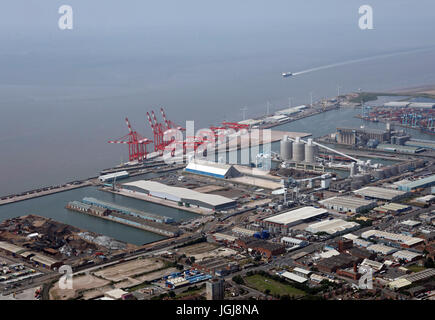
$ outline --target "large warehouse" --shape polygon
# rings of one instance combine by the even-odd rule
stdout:
[[[376,238],[380,240],[385,240],[388,242],[392,241],[397,243],[404,247],[411,247],[421,243],[425,241],[424,240],[420,238],[408,236],[406,235],[387,232],[382,231],[378,230],[369,230],[362,233],[361,237],[365,239]]]
[[[429,187],[433,185],[435,185],[435,175],[433,175],[428,177],[410,182],[399,186],[399,190],[409,192],[416,189],[420,188],[424,188]]]
[[[264,227],[269,228],[270,231],[277,232],[287,233],[289,228],[296,225],[306,222],[312,221],[328,214],[328,211],[324,209],[307,206],[308,207],[303,207],[270,217],[258,222]]]
[[[347,212],[358,213],[368,209],[374,208],[376,205],[375,201],[366,200],[361,198],[348,196],[343,196],[341,197],[334,197],[323,200],[318,202],[323,206],[328,209],[333,210],[340,212]]]
[[[218,195],[208,194],[199,192],[185,188],[168,186],[158,182],[146,180],[137,181],[126,183],[122,185],[124,189],[140,193],[159,198],[176,202],[180,202],[194,206],[197,206],[205,209],[214,210],[222,210],[232,208],[238,205],[235,200]]]
[[[354,193],[365,198],[372,199],[377,199],[389,201],[394,201],[402,198],[406,196],[407,192],[403,191],[384,188],[378,187],[373,187],[369,186],[371,187],[365,187],[361,189],[354,191]]]
[[[323,232],[332,235],[337,235],[342,233],[351,231],[359,227],[358,223],[346,221],[341,219],[334,219],[330,220],[325,220],[320,222],[314,223],[309,225],[305,230],[314,234]]]
[[[185,172],[197,174],[201,175],[210,176],[216,178],[226,179],[241,176],[240,172],[231,165],[217,163],[215,162],[199,160],[190,161],[184,170]]]

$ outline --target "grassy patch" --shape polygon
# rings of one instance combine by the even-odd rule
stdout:
[[[271,295],[277,295],[304,296],[305,292],[294,287],[288,284],[281,283],[272,279],[270,279],[258,274],[253,275],[244,278],[245,282],[248,286],[253,288],[259,291],[264,292],[268,289]]]
[[[176,295],[175,299],[179,299],[188,296],[195,295],[200,293],[205,290],[204,289],[203,287],[199,287],[201,288],[190,289],[192,290],[187,290]]]
[[[413,272],[417,272],[427,269],[424,266],[412,265],[408,267],[407,268],[407,269]]]

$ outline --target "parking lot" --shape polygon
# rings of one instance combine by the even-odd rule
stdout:
[[[36,269],[29,267],[22,263],[18,263],[15,261],[6,257],[0,257],[0,287],[2,292],[10,291],[15,288],[19,288],[23,284],[27,284],[32,283],[33,279],[39,276],[43,276],[43,273]]]

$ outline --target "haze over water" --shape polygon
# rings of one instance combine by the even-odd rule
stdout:
[[[242,107],[248,106],[247,118],[265,114],[267,100],[273,104],[271,111],[287,106],[289,97],[293,97],[293,105],[309,103],[311,90],[315,99],[336,96],[338,84],[342,93],[359,89],[380,91],[435,83],[435,51],[431,50],[364,61],[283,79],[280,72],[303,70],[373,56],[424,48],[435,47],[433,36],[435,2],[428,0],[370,1],[374,11],[374,30],[359,30],[358,25],[360,1],[349,0],[311,1],[203,1],[146,1],[132,0],[128,1],[76,0],[70,3],[74,10],[74,30],[62,31],[57,28],[58,10],[64,1],[28,0],[24,2],[3,0],[0,15],[0,195],[96,175],[98,171],[127,159],[127,150],[121,146],[107,144],[107,140],[123,136],[128,132],[123,119],[128,116],[135,128],[146,136],[152,137],[145,113],[164,105],[168,118],[183,125],[185,120],[195,120],[198,129],[225,120],[242,120]],[[305,131],[313,131],[308,125]]]

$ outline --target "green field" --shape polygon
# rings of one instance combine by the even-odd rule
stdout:
[[[413,272],[417,272],[427,269],[424,266],[412,265],[408,267],[407,268],[407,269]]]
[[[296,288],[292,287],[291,285],[278,282],[260,275],[256,274],[256,275],[249,276],[244,278],[246,285],[255,289],[259,291],[263,292],[267,289],[269,289],[271,295],[288,295],[297,297],[305,295],[305,292]]]

